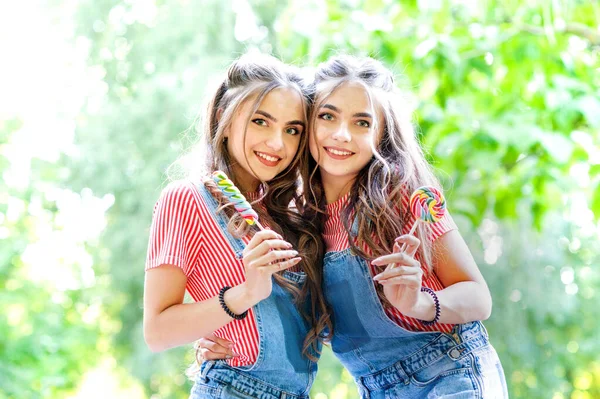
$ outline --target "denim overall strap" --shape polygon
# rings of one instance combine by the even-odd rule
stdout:
[[[245,397],[269,399],[283,398],[307,399],[317,370],[317,365],[302,354],[303,342],[311,326],[299,311],[290,292],[273,281],[271,295],[253,307],[253,311],[259,335],[259,353],[255,363],[247,366],[235,367],[229,365],[224,361],[204,361],[194,389],[200,390],[199,386],[211,385],[214,392],[219,392],[220,397]],[[221,229],[240,259],[245,245],[241,239],[234,238],[227,230],[227,217],[220,212],[215,217]],[[285,271],[283,275],[293,284],[300,287],[305,282],[306,274]],[[205,201],[214,213],[218,207],[218,203],[203,185],[200,190]],[[305,311],[309,311],[309,299],[302,304]]]
[[[236,238],[228,231],[227,226],[229,220],[224,212],[217,212],[219,207],[219,203],[202,183],[198,185],[198,189],[203,199],[205,204],[209,210],[220,228],[222,233],[225,237],[232,248],[237,259],[240,259],[244,256],[242,254],[245,247],[243,240]]]

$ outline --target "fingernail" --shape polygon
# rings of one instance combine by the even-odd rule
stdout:
[[[375,276],[374,275],[373,280],[377,280],[376,281],[380,279],[381,277],[381,275],[379,274]]]
[[[232,356],[228,354],[224,357],[226,357],[226,359],[231,359],[232,357]]]

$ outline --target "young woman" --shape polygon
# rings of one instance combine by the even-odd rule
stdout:
[[[144,298],[144,337],[151,350],[158,351],[190,343],[210,334],[216,342],[231,342],[224,352],[230,355],[227,361],[205,361],[201,365],[191,394],[192,398],[250,397],[275,398],[287,397],[306,398],[317,369],[315,361],[320,349],[319,336],[328,322],[324,316],[317,320],[316,314],[326,315],[324,302],[319,287],[321,276],[322,242],[314,225],[301,219],[297,212],[301,207],[298,192],[299,165],[305,165],[308,156],[306,126],[309,97],[306,86],[295,70],[271,57],[247,55],[234,62],[209,104],[205,130],[206,159],[194,159],[207,175],[214,170],[224,170],[237,187],[254,203],[262,224],[269,227],[263,231],[252,230],[231,207],[210,178],[174,182],[164,190],[155,207],[147,258]],[[186,289],[193,299],[194,303],[182,303]]]

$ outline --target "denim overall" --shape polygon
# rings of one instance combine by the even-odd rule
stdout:
[[[203,362],[191,392],[190,399],[210,398],[279,399],[289,398],[308,399],[308,394],[317,371],[317,365],[302,354],[303,341],[311,326],[301,315],[293,301],[292,295],[274,282],[271,295],[253,307],[259,335],[259,350],[256,362],[251,365],[239,367],[230,366],[223,360]],[[222,213],[217,214],[218,203],[204,186],[200,185],[199,189],[205,202],[217,221],[223,234],[240,260],[245,246],[242,240],[234,237],[227,231],[227,217]],[[283,271],[284,277],[300,286],[306,278],[304,273]]]
[[[331,343],[333,352],[355,379],[362,398],[451,398],[455,399],[490,398],[508,398],[503,370],[495,351],[489,342],[487,332],[479,321],[455,326],[451,334],[439,332],[414,332],[401,328],[386,315],[375,289],[367,262],[348,249],[337,252],[328,252],[324,259],[324,294],[333,311],[334,334]]]

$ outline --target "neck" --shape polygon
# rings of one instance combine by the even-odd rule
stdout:
[[[249,173],[244,169],[236,165],[232,166],[232,170],[235,175],[238,189],[243,193],[253,192],[257,191],[261,182],[254,176]]]
[[[352,185],[356,179],[356,176],[351,178],[342,178],[334,176],[325,175],[321,174],[322,182],[327,204],[333,203],[348,193],[352,187]]]

